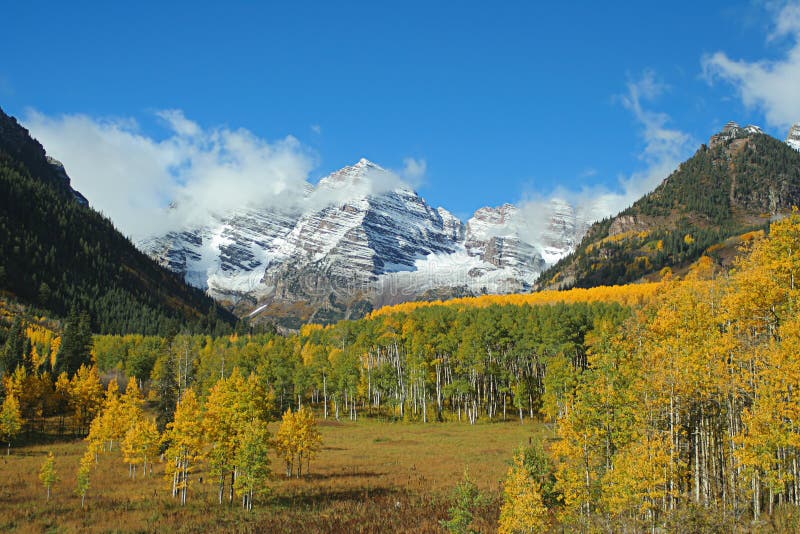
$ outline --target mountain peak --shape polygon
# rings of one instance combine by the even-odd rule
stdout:
[[[721,131],[721,133],[729,133],[739,128],[739,124],[734,121],[728,121],[725,125]]]
[[[359,159],[359,160],[353,167],[361,168],[362,167],[379,167],[378,165],[363,157]]]
[[[324,177],[319,181],[318,186],[327,189],[334,189],[358,187],[365,188],[369,188],[378,175],[388,173],[385,169],[379,165],[365,158],[361,158],[359,161],[352,165],[344,167]]]
[[[734,139],[748,137],[754,134],[759,134],[763,133],[760,127],[755,125],[747,125],[742,127],[734,121],[728,121],[720,132],[711,136],[708,143],[709,147],[713,147],[717,145]]]
[[[796,150],[800,151],[800,122],[796,122],[790,129],[788,133],[786,138],[786,142],[788,145]]]

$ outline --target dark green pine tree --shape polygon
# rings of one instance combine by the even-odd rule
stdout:
[[[92,342],[91,324],[89,316],[85,311],[79,313],[73,308],[67,319],[61,345],[56,360],[55,375],[66,372],[70,378],[75,374],[82,364],[91,364],[91,354]]]
[[[169,346],[155,363],[153,371],[154,387],[158,395],[156,422],[159,432],[164,432],[168,423],[173,421],[179,393],[179,386],[177,380],[177,371],[175,355]]]
[[[0,375],[13,373],[18,366],[25,363],[25,352],[27,337],[26,339],[24,324],[20,316],[16,316],[9,331],[4,348],[3,349]]]

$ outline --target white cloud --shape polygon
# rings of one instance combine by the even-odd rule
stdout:
[[[404,166],[400,174],[405,180],[417,186],[423,179],[427,170],[427,164],[425,159],[417,159],[408,157],[403,160]]]
[[[172,130],[181,137],[193,137],[200,134],[201,130],[197,123],[194,122],[187,119],[182,111],[177,109],[172,109],[157,111],[156,115],[165,121]]]
[[[313,167],[313,156],[292,136],[270,144],[244,129],[232,130],[225,128],[203,129],[177,109],[157,112],[169,129],[169,135],[161,141],[142,134],[133,120],[97,119],[80,114],[49,117],[35,111],[28,112],[23,122],[51,155],[64,163],[75,187],[88,197],[93,206],[108,215],[122,231],[136,239],[205,217],[210,212],[219,212],[245,205],[289,206],[302,198],[308,174]],[[176,200],[178,208],[167,215],[165,205]]]
[[[322,131],[322,127],[321,126],[317,124],[314,124],[310,126],[311,131],[316,134],[319,135],[321,135]]]
[[[733,85],[745,106],[762,110],[768,124],[780,128],[787,128],[800,119],[800,2],[785,3],[775,10],[774,27],[767,40],[771,43],[782,40],[788,40],[789,47],[784,56],[776,60],[763,59],[758,61],[734,60],[722,51],[703,57],[701,61],[704,73],[709,82],[720,79]]]

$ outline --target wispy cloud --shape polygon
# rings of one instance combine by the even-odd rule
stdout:
[[[318,124],[314,124],[310,126],[311,131],[316,134],[319,135],[323,134],[322,133],[322,127]]]
[[[571,205],[580,219],[591,222],[617,214],[645,194],[651,191],[689,156],[697,143],[689,134],[670,126],[671,118],[665,113],[651,109],[653,102],[669,88],[660,82],[652,71],[645,71],[640,78],[627,82],[625,93],[614,97],[633,117],[638,125],[643,147],[638,157],[644,167],[630,174],[618,176],[616,189],[603,186],[589,186],[576,190],[560,187],[548,194],[535,193],[529,194],[519,203],[520,217],[526,220],[524,224],[518,222],[519,226],[526,228],[525,234],[534,237],[544,231],[547,220],[556,209],[563,209],[563,202]],[[590,167],[580,175],[585,178],[595,176],[598,172]]]
[[[427,169],[427,164],[425,159],[417,159],[410,157],[408,157],[403,160],[404,165],[402,170],[400,171],[400,175],[403,179],[416,187],[420,185],[425,176]]]
[[[51,117],[35,111],[28,111],[23,122],[52,155],[63,162],[77,189],[87,196],[93,206],[108,215],[121,230],[135,239],[207,222],[210,214],[223,214],[235,208],[256,207],[282,211],[320,209],[332,204],[342,204],[360,196],[378,194],[401,187],[413,187],[421,183],[426,171],[426,160],[406,158],[402,170],[396,171],[374,168],[365,170],[361,178],[354,181],[331,182],[308,193],[311,186],[307,179],[317,160],[313,153],[292,136],[269,143],[246,129],[205,128],[186,117],[182,111],[173,109],[155,112],[169,132],[165,138],[157,139],[143,134],[134,119],[101,119],[79,114]],[[171,202],[174,209],[166,209]]]
[[[657,80],[653,71],[647,71],[637,80],[628,82],[626,93],[619,96],[619,101],[633,116],[640,128],[640,134],[645,146],[638,158],[645,163],[645,167],[627,176],[620,176],[619,181],[621,193],[607,197],[612,214],[628,206],[634,201],[654,188],[675,169],[691,152],[697,143],[688,133],[669,126],[671,119],[668,114],[652,110],[647,107],[669,88]]]
[[[776,45],[780,42],[788,42],[789,48],[780,59],[751,61],[731,59],[725,52],[721,51],[703,57],[701,61],[704,74],[710,83],[717,79],[727,82],[735,88],[745,106],[762,110],[769,126],[787,128],[794,122],[800,119],[800,51],[800,2],[781,3],[774,9],[773,27],[767,38],[767,42]]]

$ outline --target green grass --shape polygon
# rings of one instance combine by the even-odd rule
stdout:
[[[468,469],[471,478],[489,498],[487,504],[476,512],[476,526],[481,532],[494,530],[498,514],[501,486],[513,449],[537,433],[545,432],[543,425],[516,422],[470,425],[463,423],[387,423],[370,420],[341,422],[329,421],[319,423],[324,445],[306,478],[286,480],[283,476],[283,465],[274,457],[269,497],[256,502],[253,512],[242,511],[237,502],[220,506],[216,501],[216,491],[205,476],[203,485],[198,480],[204,473],[198,473],[192,482],[186,508],[173,501],[163,478],[163,465],[157,464],[152,478],[131,480],[118,452],[100,458],[100,464],[93,472],[86,510],[80,509],[80,498],[73,494],[79,458],[86,447],[82,440],[41,445],[31,445],[13,449],[11,456],[0,459],[0,531],[30,532],[352,532],[441,532],[438,521],[446,517],[450,491]],[[39,469],[50,449],[56,454],[55,465],[61,480],[54,486],[51,501],[45,503],[45,491],[38,479]]]

